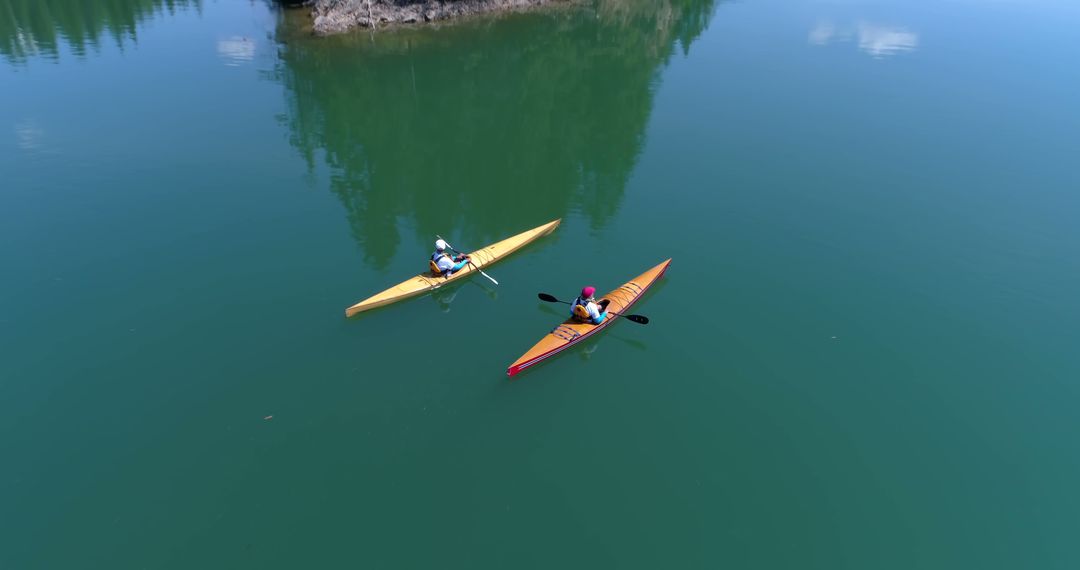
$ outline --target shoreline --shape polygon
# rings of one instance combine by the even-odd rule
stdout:
[[[316,35],[325,36],[349,31],[355,28],[378,29],[384,27],[416,27],[447,20],[455,20],[474,15],[516,12],[554,5],[569,4],[572,0],[434,0],[399,3],[393,0],[315,0],[311,6],[312,32]]]

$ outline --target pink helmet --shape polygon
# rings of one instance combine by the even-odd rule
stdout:
[[[581,294],[582,298],[586,298],[591,297],[595,294],[596,288],[592,286],[587,286],[582,289]]]

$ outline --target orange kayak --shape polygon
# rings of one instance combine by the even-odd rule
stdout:
[[[593,335],[618,319],[610,313],[623,313],[641,297],[649,288],[656,281],[664,274],[671,262],[669,258],[600,298],[611,301],[606,308],[610,315],[598,325],[583,323],[571,317],[556,327],[528,351],[508,367],[507,372],[508,376],[513,376],[525,369],[553,356]]]

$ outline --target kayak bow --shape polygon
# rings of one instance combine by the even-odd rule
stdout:
[[[507,376],[513,376],[525,369],[553,356],[566,349],[584,340],[618,319],[610,314],[598,325],[583,323],[571,317],[556,327],[528,351],[508,367]],[[663,275],[671,263],[671,259],[668,259],[600,298],[611,301],[606,308],[608,312],[623,313],[645,293],[653,283]]]
[[[537,239],[554,231],[562,220],[557,219],[551,222],[513,236],[470,253],[471,263],[448,277],[432,276],[430,272],[425,272],[355,304],[345,309],[345,316],[350,317],[360,312],[392,303],[436,289],[456,280],[461,279],[506,256]]]

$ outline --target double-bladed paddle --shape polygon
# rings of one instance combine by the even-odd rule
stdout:
[[[496,286],[500,284],[497,281],[474,264],[471,260],[467,258],[468,264],[481,273],[485,277],[494,283]],[[465,255],[452,246],[449,242],[446,242],[448,248],[460,255]],[[437,234],[436,235],[437,239],[443,240],[445,242],[446,240]]]
[[[644,325],[649,323],[648,317],[633,314],[629,315],[613,312],[615,311],[609,311],[609,313],[618,317],[622,317],[633,322]],[[543,293],[539,293],[538,298],[543,301],[548,302],[561,303],[571,305],[573,304],[569,302],[560,300],[549,294]]]

